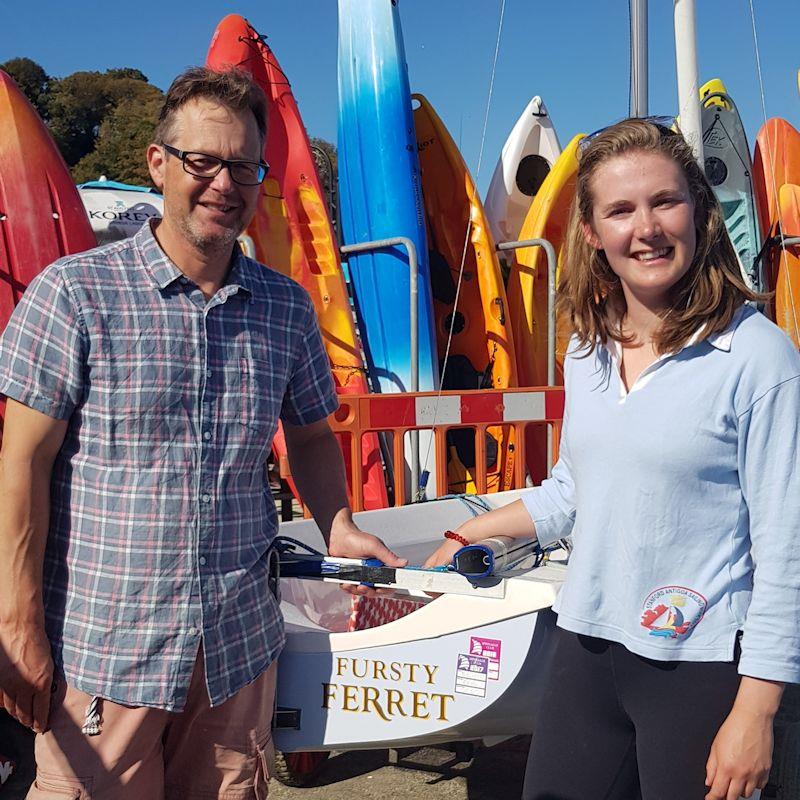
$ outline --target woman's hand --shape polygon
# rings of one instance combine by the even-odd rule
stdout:
[[[457,541],[450,539],[445,539],[439,547],[428,558],[424,563],[424,567],[429,568],[452,564],[453,557],[464,545]]]
[[[714,739],[707,763],[706,785],[709,789],[705,800],[736,800],[740,797],[750,798],[755,789],[762,789],[767,783],[772,760],[773,740],[773,718],[782,693],[782,685],[752,678],[744,677],[733,708]]]

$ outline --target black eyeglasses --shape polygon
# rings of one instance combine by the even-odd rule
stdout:
[[[642,121],[653,125],[658,129],[661,134],[667,134],[680,135],[677,125],[677,119],[673,116],[668,116],[658,115],[636,118]],[[581,139],[578,145],[579,152],[584,152],[595,138],[618,123],[614,123],[597,130]]]
[[[180,150],[163,142],[161,144],[164,150],[182,161],[183,168],[188,173],[196,177],[204,179],[214,179],[225,166],[228,170],[232,179],[236,184],[251,186],[262,183],[268,172],[269,166],[265,161],[255,162],[240,160],[229,160],[204,153]]]

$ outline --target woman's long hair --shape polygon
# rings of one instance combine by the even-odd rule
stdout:
[[[727,328],[738,308],[747,300],[765,300],[765,296],[754,293],[744,282],[737,257],[726,231],[721,207],[691,149],[681,134],[660,125],[639,119],[628,119],[611,126],[592,137],[580,154],[575,197],[571,210],[561,268],[557,308],[562,320],[575,332],[581,345],[591,352],[599,341],[605,344],[609,338],[625,343],[632,341],[621,332],[626,305],[620,281],[609,265],[604,252],[591,246],[584,236],[582,224],[591,224],[593,208],[591,181],[598,168],[609,159],[631,152],[655,153],[676,162],[685,177],[695,206],[696,248],[693,260],[687,272],[670,290],[671,303],[652,342],[658,354],[678,351],[699,329],[701,339]]]

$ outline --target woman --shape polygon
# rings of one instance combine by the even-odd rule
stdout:
[[[685,800],[747,797],[766,783],[771,761],[773,720],[785,682],[800,682],[800,550],[794,543],[800,524],[800,357],[781,331],[746,303],[755,297],[744,284],[716,199],[684,138],[662,124],[627,119],[588,138],[581,156],[559,296],[559,311],[575,331],[565,361],[566,406],[560,456],[551,478],[509,506],[466,522],[429,558],[428,565],[447,563],[460,545],[496,535],[536,536],[543,546],[572,533],[574,545],[566,582],[554,607],[559,620],[548,655],[546,688],[538,699],[524,792],[525,799],[664,798]]]

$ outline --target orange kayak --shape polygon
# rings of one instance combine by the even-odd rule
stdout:
[[[47,129],[30,103],[7,74],[0,69],[0,217],[0,331],[4,329],[13,310],[31,280],[46,266],[62,256],[96,247],[96,240],[80,196],[67,167]],[[0,431],[2,424],[2,411],[4,401],[0,401]]]
[[[221,21],[214,33],[207,56],[207,66],[215,68],[234,66],[247,70],[266,93],[268,104],[268,132],[264,158],[270,165],[270,172],[261,187],[256,214],[246,232],[253,241],[257,260],[293,278],[308,291],[314,304],[338,393],[342,395],[368,393],[369,389],[335,235],[331,224],[307,134],[287,77],[266,42],[243,17],[232,13]],[[366,509],[385,508],[388,503],[379,443],[376,433],[363,437],[361,448],[364,503]],[[285,455],[285,441],[280,428],[273,447],[279,456]],[[343,437],[340,442],[350,476],[350,444]]]
[[[764,123],[757,135],[753,161],[753,181],[762,236],[766,238],[777,218],[778,199],[780,188],[786,183],[800,184],[800,133],[788,122],[780,118],[771,118]]]
[[[497,389],[517,386],[516,361],[504,286],[494,243],[478,192],[454,141],[429,102],[421,95],[414,94],[414,120],[418,145],[428,237],[430,268],[438,355],[443,389]],[[514,431],[508,426],[495,426],[487,429],[487,492],[502,491],[513,487]],[[476,492],[474,431],[466,429],[448,433],[448,474],[450,492]],[[452,336],[446,367],[443,363],[452,326]],[[460,289],[457,288],[463,258],[463,273]]]
[[[800,244],[783,248],[778,246],[772,249],[769,273],[774,278],[771,287],[775,293],[773,304],[774,321],[790,336],[796,347],[800,348]],[[780,187],[778,208],[782,231],[786,238],[800,238],[800,185],[786,183]]]

